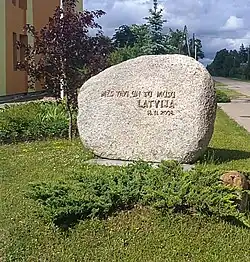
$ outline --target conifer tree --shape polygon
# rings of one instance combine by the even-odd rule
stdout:
[[[167,36],[163,34],[163,26],[166,21],[163,17],[163,9],[159,9],[158,6],[158,0],[153,0],[153,8],[149,9],[149,13],[150,13],[149,17],[146,17],[145,20],[147,20],[147,24],[149,27],[149,35],[150,33],[149,40],[150,38],[149,44],[145,47],[144,52],[144,53],[149,54],[156,54],[154,55],[161,54],[166,54],[171,52],[168,50],[172,48],[171,47],[167,45]]]

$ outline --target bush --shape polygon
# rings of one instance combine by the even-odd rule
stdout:
[[[64,103],[50,102],[31,102],[20,104],[7,106],[0,110],[0,143],[23,141],[27,141],[47,138],[56,137],[67,137],[68,133],[68,118],[66,109]]]
[[[245,214],[239,212],[237,204],[241,194],[239,189],[231,188],[225,186],[218,180],[223,172],[216,170],[207,170],[199,167],[194,170],[188,172],[184,172],[181,166],[173,161],[162,163],[159,168],[154,169],[148,164],[141,162],[121,168],[109,168],[84,166],[82,174],[75,175],[71,178],[65,181],[60,181],[52,183],[44,183],[32,184],[28,196],[37,201],[44,207],[45,214],[57,225],[62,226],[69,226],[75,224],[78,220],[82,220],[95,217],[100,218],[104,218],[119,210],[131,208],[137,205],[149,205],[163,211],[180,212],[195,212],[210,215],[216,215],[223,218],[234,218],[239,221],[247,224]]]
[[[217,103],[227,103],[231,102],[231,100],[229,96],[224,92],[222,90],[216,89]]]

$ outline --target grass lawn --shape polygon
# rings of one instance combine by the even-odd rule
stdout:
[[[223,83],[216,81],[215,82],[215,86],[218,87],[222,87],[220,86],[224,87],[227,87],[227,85]]]
[[[83,149],[80,141],[76,140],[72,143],[65,140],[55,140],[42,142],[22,143],[15,145],[0,145],[0,178],[1,182],[0,195],[0,226],[0,261],[22,261],[26,262],[43,261],[56,261],[60,262],[79,261],[123,261],[132,262],[164,261],[225,262],[250,262],[250,239],[249,230],[214,218],[203,218],[199,216],[181,215],[164,215],[152,209],[138,207],[133,210],[122,212],[105,220],[89,220],[81,222],[68,232],[63,232],[46,222],[46,219],[40,216],[40,207],[32,200],[25,197],[25,192],[29,182],[44,181],[52,181],[62,177],[67,177],[80,170],[85,160],[91,158],[91,154]],[[211,142],[209,151],[202,161],[204,165],[214,167],[215,163],[222,170],[243,170],[250,171],[250,134],[227,117],[223,112],[218,110],[214,136]]]
[[[237,91],[236,91],[232,89],[228,88],[228,86],[222,83],[218,82],[216,82],[215,87],[220,90],[221,90],[225,93],[226,93],[227,96],[231,98],[229,99],[234,99],[246,97],[246,96]]]

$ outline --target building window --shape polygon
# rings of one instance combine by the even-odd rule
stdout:
[[[17,68],[17,34],[15,33],[13,33],[13,70],[15,71],[17,70],[16,66]]]
[[[25,50],[28,44],[28,36],[26,35],[20,35],[20,41],[21,45],[20,52],[20,60],[21,62],[25,62]]]
[[[19,8],[26,10],[27,8],[27,0],[19,0]]]

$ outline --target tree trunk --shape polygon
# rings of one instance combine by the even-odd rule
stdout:
[[[68,137],[70,141],[72,141],[73,125],[73,116],[71,108],[69,104],[68,100],[67,98],[66,105],[67,103],[67,108],[69,119],[68,133]]]
[[[73,122],[71,110],[70,109],[69,118],[69,128],[68,132],[69,140],[72,141],[72,136]]]

